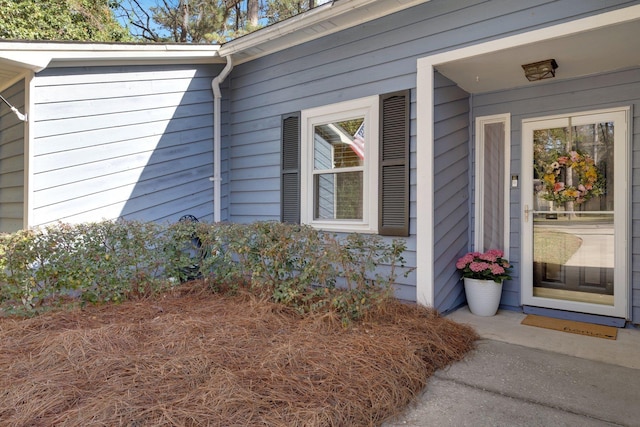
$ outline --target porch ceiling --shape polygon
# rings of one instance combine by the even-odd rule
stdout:
[[[0,82],[0,86],[6,82],[15,81],[13,80],[25,70],[7,61],[0,59]]]
[[[470,93],[487,92],[543,83],[554,80],[572,78],[640,66],[640,20],[635,20],[553,39],[440,64],[435,67],[440,73],[458,84],[461,88]],[[525,78],[521,65],[552,58],[558,62],[555,79],[530,82]]]

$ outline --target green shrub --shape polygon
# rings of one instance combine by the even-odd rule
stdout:
[[[194,278],[202,278],[211,284],[212,290],[224,289],[233,291],[245,285],[258,296],[287,305],[301,312],[332,310],[338,312],[344,321],[358,318],[393,294],[393,287],[399,267],[408,275],[402,255],[405,249],[404,241],[394,240],[389,243],[377,236],[359,234],[339,235],[321,232],[309,226],[291,225],[274,222],[258,222],[251,224],[209,224],[197,222],[180,222],[168,225],[130,221],[105,221],[75,225],[60,224],[0,235],[0,302],[5,310],[37,311],[45,306],[50,306],[67,297],[72,297],[84,302],[118,302],[129,298],[150,296],[178,283]]]
[[[403,268],[406,275],[411,269],[405,269],[402,255],[406,248],[404,241],[395,239],[389,243],[379,236],[362,234],[351,234],[344,236],[319,231],[309,226],[284,224],[276,222],[260,222],[249,225],[231,225],[229,247],[237,255],[244,275],[250,275],[249,279],[252,290],[259,295],[290,306],[302,312],[323,309],[335,310],[346,320],[358,318],[392,295],[398,268]]]
[[[76,297],[89,302],[118,302],[136,295],[148,295],[161,289],[166,281],[159,273],[166,260],[157,249],[156,237],[161,229],[158,224],[118,221],[106,221],[76,225],[59,224],[2,235],[0,242],[0,301],[21,302],[24,309],[29,310],[36,309],[46,303],[51,304],[65,297]]]
[[[104,221],[99,223],[81,224],[75,227],[81,238],[79,248],[85,259],[84,267],[85,275],[81,285],[82,299],[91,302],[118,302],[136,296],[149,296],[165,288],[166,280],[161,273],[167,259],[160,249],[164,246],[161,235],[164,228],[158,224],[130,221]]]

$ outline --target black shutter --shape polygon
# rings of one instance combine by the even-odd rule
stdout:
[[[379,178],[379,218],[378,231],[380,235],[395,236],[409,236],[409,137],[410,115],[410,90],[380,95],[380,117]]]
[[[281,222],[300,224],[300,118],[300,113],[293,113],[282,116],[282,128],[281,151],[282,155],[281,166]]]

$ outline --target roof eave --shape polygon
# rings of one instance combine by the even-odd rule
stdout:
[[[224,57],[232,55],[236,64],[248,61],[294,46],[323,37],[426,2],[431,0],[334,0],[311,10],[221,45],[171,44],[53,42],[13,41],[0,41],[0,64],[34,72],[38,72],[50,66],[67,66],[93,64],[162,64],[179,62],[202,63],[225,63]]]
[[[134,63],[138,64],[180,62],[193,62],[224,63],[223,59],[218,55],[219,45],[156,44],[87,43],[43,42],[13,41],[0,41],[0,62],[4,62],[17,67],[38,72],[51,65],[90,63]]]
[[[226,43],[220,47],[219,54],[224,57],[233,55],[235,64],[244,62],[335,33],[426,2],[431,0],[339,0],[324,4],[306,12]]]

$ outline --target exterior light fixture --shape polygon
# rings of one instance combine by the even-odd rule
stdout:
[[[522,65],[523,70],[524,68],[525,77],[530,81],[536,81],[555,77],[555,70],[559,67],[555,59],[548,59],[543,61]]]

